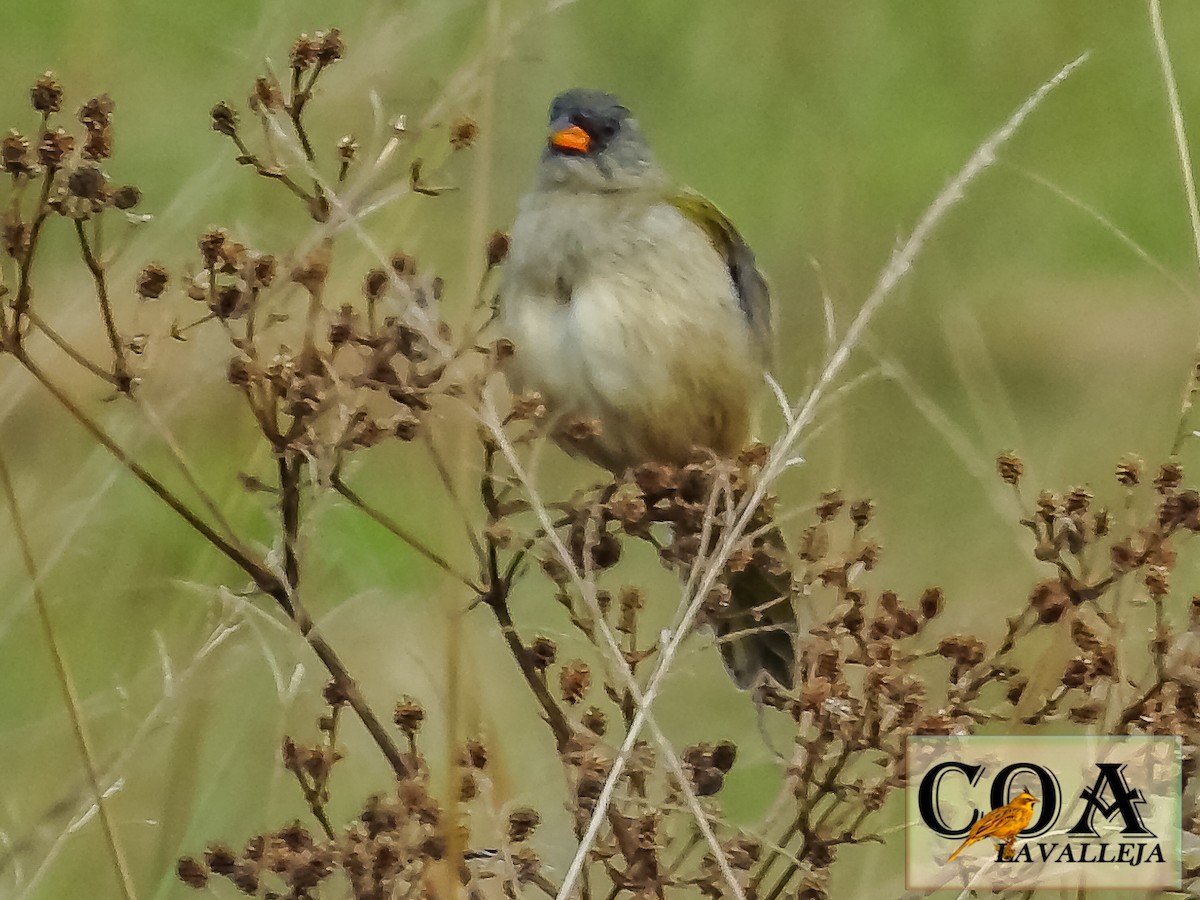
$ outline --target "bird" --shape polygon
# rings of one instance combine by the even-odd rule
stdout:
[[[533,189],[520,201],[498,294],[497,319],[513,350],[504,367],[513,391],[540,393],[551,430],[573,420],[596,423],[593,429],[555,431],[559,444],[617,475],[642,463],[686,464],[699,449],[723,458],[735,455],[750,439],[754,410],[771,358],[772,306],[767,283],[749,246],[727,216],[701,194],[679,186],[656,160],[636,118],[614,94],[577,87],[553,99]],[[787,584],[750,566],[732,578],[730,609],[716,624],[726,667],[740,687],[749,688],[765,673],[787,688],[793,683],[795,620]]]
[[[1005,858],[1011,858],[1017,836],[1029,825],[1033,815],[1033,806],[1039,801],[1028,792],[1024,791],[1006,805],[995,808],[980,818],[971,828],[966,839],[946,861],[951,862],[966,848],[979,841],[990,838],[1003,842],[1005,846]]]

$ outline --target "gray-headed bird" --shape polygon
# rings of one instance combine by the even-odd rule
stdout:
[[[536,188],[521,201],[499,297],[499,321],[515,352],[505,365],[514,390],[540,392],[551,421],[594,420],[599,426],[582,439],[559,440],[569,449],[616,473],[645,462],[685,464],[699,447],[727,457],[737,453],[750,438],[752,415],[770,353],[772,315],[768,290],[752,252],[729,220],[703,196],[677,187],[655,159],[634,117],[612,94],[576,88],[559,95],[550,106],[548,136],[538,167]],[[732,579],[732,614],[718,625],[719,634],[736,636],[721,643],[727,667],[740,685],[749,687],[765,671],[786,687],[792,685],[794,617],[789,599],[771,604],[788,589],[752,567]]]

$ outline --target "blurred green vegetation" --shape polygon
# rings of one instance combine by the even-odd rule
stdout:
[[[844,329],[900,238],[975,147],[1057,68],[1087,50],[1089,62],[1043,105],[930,242],[853,365],[867,379],[830,402],[782,494],[799,507],[831,485],[876,500],[884,561],[874,583],[911,596],[932,582],[947,589],[949,623],[996,635],[1040,572],[989,472],[997,449],[1019,450],[1035,487],[1087,483],[1107,495],[1116,458],[1130,450],[1158,462],[1169,447],[1200,324],[1193,246],[1164,91],[1144,5],[1023,0],[994,4],[761,0],[747,5],[578,1],[548,14],[527,0],[503,0],[485,195],[471,154],[457,156],[445,174],[461,191],[394,204],[364,223],[384,251],[403,248],[446,277],[451,302],[464,306],[480,251],[468,226],[480,205],[487,229],[504,227],[531,180],[549,98],[577,83],[614,90],[630,104],[669,171],[714,199],[740,226],[770,276],[780,313],[780,382],[796,397],[821,364],[825,338],[822,289]],[[174,858],[220,836],[233,841],[301,814],[303,804],[275,761],[282,733],[311,734],[322,679],[314,658],[270,615],[254,611],[233,571],[83,435],[20,370],[0,359],[0,446],[12,464],[64,650],[77,679],[100,755],[121,785],[112,802],[143,898],[186,895],[172,878]],[[228,144],[207,127],[214,100],[242,101],[266,58],[281,70],[294,34],[338,25],[351,52],[323,84],[313,110],[315,138],[327,149],[346,131],[378,150],[371,93],[389,121],[404,113],[414,122],[449,88],[441,121],[479,112],[478,84],[453,77],[486,56],[488,3],[461,0],[167,4],[136,0],[8,0],[0,17],[0,128],[34,129],[25,87],[49,68],[65,83],[70,107],[103,90],[117,100],[114,178],[140,184],[152,222],[134,229],[113,270],[126,279],[149,258],[182,273],[199,229],[217,222],[262,249],[286,254],[307,223],[288,198],[235,165]],[[554,785],[528,777],[549,743],[488,618],[465,610],[468,596],[355,512],[325,498],[305,526],[309,603],[380,709],[409,692],[430,705],[428,753],[445,745],[448,659],[463,665],[460,734],[482,732],[495,746],[498,801],[535,802],[561,823]],[[97,822],[66,830],[84,795],[81,770],[5,512],[0,520],[0,739],[8,773],[0,807],[0,896],[59,898],[109,878]],[[270,498],[243,492],[235,474],[262,472],[267,460],[236,393],[223,382],[222,347],[204,338],[155,350],[145,392],[238,526],[269,541]],[[724,800],[733,819],[749,820],[770,800],[775,768],[746,699],[728,686],[710,643],[696,638],[657,710],[675,743],[735,737],[744,751]],[[420,445],[374,450],[350,477],[359,490],[467,565],[460,521],[429,516],[445,506]],[[85,272],[57,226],[37,291],[68,336],[97,335]],[[1200,6],[1172,1],[1163,7],[1186,116],[1200,122]],[[170,472],[170,457],[145,419],[66,370],[61,375],[150,467]],[[346,816],[388,773],[352,727],[350,762],[334,776],[334,816]],[[569,654],[584,651],[544,592],[520,596],[514,612],[523,631],[556,633]],[[894,854],[885,868],[845,874],[839,892],[902,893],[902,866]],[[347,234],[334,273],[351,296],[370,256]],[[587,483],[595,474],[549,454],[550,478],[563,485]],[[1150,265],[1063,194],[1096,211],[1145,249]],[[672,598],[675,580],[644,559],[637,571]],[[881,359],[910,379],[908,388],[877,374]],[[238,628],[198,656],[223,622]],[[765,402],[764,438],[780,424]],[[549,856],[570,849],[564,828]]]

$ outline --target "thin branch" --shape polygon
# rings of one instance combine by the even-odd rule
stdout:
[[[1156,51],[1161,65],[1171,116],[1171,121],[1185,189],[1185,194],[1197,261],[1200,266],[1200,214],[1189,146],[1184,123],[1180,98],[1164,30],[1159,0],[1147,0]]]
[[[14,346],[20,345],[21,321],[28,308],[31,297],[32,285],[31,281],[32,267],[42,228],[49,212],[47,202],[57,169],[48,167],[44,176],[36,210],[32,224],[27,248],[20,262],[17,293],[14,303],[14,315],[11,323],[9,339]]]
[[[85,356],[51,326],[32,308],[26,310],[25,316],[29,321],[72,360],[91,373],[111,384],[116,385],[117,381],[112,373],[92,361]]]
[[[476,595],[482,595],[488,592],[470,578],[455,569],[451,563],[394,520],[378,509],[368,503],[345,483],[339,474],[335,473],[330,480],[331,486],[344,498],[355,507],[446,573],[462,583]]]
[[[117,330],[108,293],[106,275],[102,264],[93,252],[84,227],[85,223],[84,219],[76,219],[74,224],[82,255],[86,265],[93,278],[105,328],[110,344],[113,356],[113,376],[118,389],[124,393],[129,393],[131,382],[120,336]]]
[[[66,705],[73,734],[81,756],[95,801],[116,877],[120,885],[121,895],[127,900],[135,900],[136,895],[125,857],[101,785],[94,754],[84,721],[82,709],[66,660],[59,646],[46,599],[41,588],[41,579],[21,514],[10,472],[4,457],[0,454],[0,485],[10,511],[13,527],[31,585],[34,600],[45,639],[51,654],[60,689]]]

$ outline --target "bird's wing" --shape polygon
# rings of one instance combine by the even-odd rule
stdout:
[[[745,315],[762,353],[768,360],[771,355],[771,338],[773,327],[771,302],[767,283],[757,268],[753,252],[728,218],[712,203],[701,195],[692,191],[684,190],[667,197],[667,201],[688,219],[701,228],[709,238],[714,247],[724,258],[737,293],[740,307]]]

